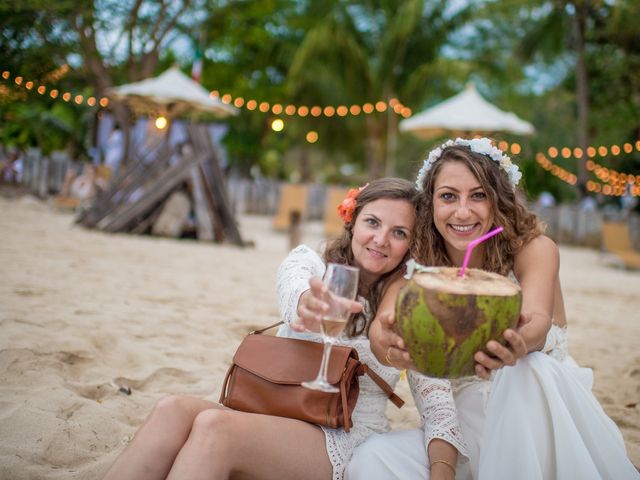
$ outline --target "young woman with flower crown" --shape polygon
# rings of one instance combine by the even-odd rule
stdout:
[[[514,367],[503,369],[489,376],[486,370],[477,367],[478,376],[448,381],[422,378],[425,391],[439,391],[444,396],[453,395],[454,407],[448,413],[459,422],[462,441],[456,446],[459,456],[449,450],[436,457],[426,450],[422,429],[374,435],[356,449],[348,469],[349,479],[423,479],[442,475],[443,467],[448,478],[485,480],[518,479],[636,479],[640,476],[627,457],[620,432],[604,412],[591,392],[591,370],[579,368],[568,354],[564,310],[559,280],[559,253],[556,245],[542,233],[543,227],[534,215],[528,211],[515,189],[522,175],[512,161],[485,138],[469,140],[457,138],[432,151],[417,176],[418,212],[411,255],[421,265],[461,266],[469,242],[502,225],[504,232],[473,248],[469,266],[507,275],[522,287],[523,300],[519,333],[530,353],[517,361]],[[399,279],[389,286],[370,329],[371,348],[381,362],[400,367],[413,368],[403,342],[391,329],[394,301],[403,280]],[[485,365],[491,365],[491,359],[477,352],[475,359]],[[499,348],[498,342],[489,342],[488,349]],[[507,338],[515,333],[505,332]]]

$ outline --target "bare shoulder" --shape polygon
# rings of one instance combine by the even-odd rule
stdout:
[[[557,271],[559,268],[559,250],[557,244],[550,238],[544,235],[539,235],[524,245],[520,251],[516,255],[514,265],[514,269],[517,277],[530,267],[537,266],[537,267],[546,266],[552,271]]]
[[[523,246],[517,256],[524,255],[528,256],[545,255],[551,255],[556,256],[560,253],[557,244],[552,239],[545,235],[539,235]]]

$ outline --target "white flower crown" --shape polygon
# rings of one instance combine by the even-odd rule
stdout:
[[[416,181],[416,187],[418,191],[422,191],[424,178],[435,162],[439,160],[445,148],[454,145],[461,145],[469,147],[471,151],[488,156],[491,159],[499,164],[500,168],[506,172],[513,187],[517,186],[522,176],[521,172],[519,169],[503,151],[494,146],[489,138],[483,137],[482,138],[470,139],[455,138],[456,140],[449,140],[429,153],[428,157],[424,162],[422,167],[418,173]]]

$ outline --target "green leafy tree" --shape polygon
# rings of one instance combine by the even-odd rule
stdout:
[[[6,64],[23,75],[32,75],[34,79],[46,80],[46,73],[58,66],[69,63],[75,66],[73,73],[61,80],[60,87],[76,86],[83,89],[89,83],[93,94],[99,97],[105,95],[107,89],[117,84],[147,78],[156,72],[161,55],[170,44],[192,27],[197,20],[197,12],[203,1],[183,0],[96,0],[92,2],[25,0],[18,2],[10,0],[0,0],[0,46],[7,57]],[[124,105],[113,101],[110,106],[127,136],[130,113]]]
[[[469,9],[447,10],[448,2],[415,0],[399,1],[368,1],[355,5],[348,1],[310,2],[310,9],[325,10],[317,24],[308,31],[294,58],[289,75],[294,100],[311,104],[361,104],[381,100],[387,102],[396,97],[415,109],[437,93],[438,86],[446,84],[445,78],[456,71],[457,62],[450,62],[441,55],[451,35],[468,17]],[[398,116],[390,112],[385,115],[374,114],[361,117],[368,177],[375,177],[395,172],[395,160]]]

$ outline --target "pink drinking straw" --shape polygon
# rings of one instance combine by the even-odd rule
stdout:
[[[469,262],[472,249],[476,246],[482,242],[503,231],[505,229],[501,226],[490,231],[484,235],[470,242],[467,248],[462,266],[458,274],[459,277],[464,277],[467,266]]]

